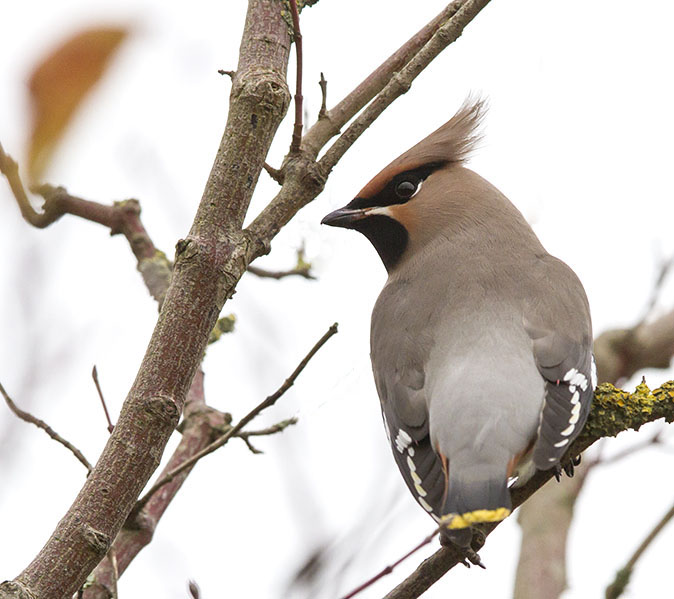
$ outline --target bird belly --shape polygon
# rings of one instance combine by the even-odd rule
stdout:
[[[431,356],[426,395],[429,418],[431,439],[434,447],[448,459],[450,467],[459,468],[483,464],[506,470],[513,458],[524,453],[535,436],[544,399],[544,383],[535,365],[528,340],[523,337],[493,330],[488,339],[474,339],[472,344],[466,344],[463,349],[438,347]]]

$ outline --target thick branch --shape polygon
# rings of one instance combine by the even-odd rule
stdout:
[[[596,389],[592,410],[584,430],[572,445],[566,455],[566,460],[579,454],[600,438],[616,435],[620,432],[630,429],[637,430],[644,424],[663,418],[668,422],[674,421],[674,381],[670,381],[651,393],[645,384],[639,385],[633,394],[617,389],[606,382]],[[441,549],[422,563],[412,574],[388,594],[384,599],[412,599],[418,597],[461,560],[460,554],[451,546]],[[549,480],[553,474],[552,470],[538,473],[523,487],[513,490],[512,497],[513,508],[518,507]],[[481,526],[485,535],[490,534],[499,523]]]
[[[288,91],[285,83],[289,44],[288,30],[276,0],[250,0],[239,63],[234,79],[227,125],[188,240],[179,244],[173,278],[155,329],[135,381],[124,404],[115,428],[96,466],[70,509],[33,562],[11,583],[0,584],[0,597],[15,597],[18,589],[35,597],[54,599],[69,597],[78,589],[98,562],[104,557],[140,492],[157,466],[163,449],[176,425],[188,390],[222,306],[244,271],[246,242],[239,230],[273,136],[288,106]]]
[[[115,579],[115,565],[112,560],[113,555],[117,563],[117,576],[121,576],[131,562],[141,550],[151,542],[157,524],[170,503],[180,489],[190,471],[189,469],[176,477],[148,502],[133,522],[127,522],[117,536],[107,556],[94,570],[83,593],[83,599],[108,599]],[[203,371],[199,370],[195,376],[185,404],[185,416],[181,427],[182,437],[180,442],[163,471],[162,475],[170,471],[198,452],[211,442],[222,427],[228,424],[228,416],[206,406],[204,399]]]
[[[597,360],[599,380],[612,381],[617,381],[628,378],[640,370],[647,368],[667,368],[674,353],[674,309],[651,322],[642,323],[631,329],[619,329],[608,331],[599,336],[595,342],[595,355]]]

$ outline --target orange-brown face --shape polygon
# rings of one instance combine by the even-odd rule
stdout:
[[[383,170],[363,188],[356,198],[343,208],[330,213],[322,220],[322,224],[354,229],[365,235],[371,242],[379,254],[386,268],[390,271],[399,261],[408,245],[410,229],[413,228],[413,215],[407,204],[418,193],[427,177],[446,164],[442,162],[434,162],[429,164],[401,167],[394,169],[389,167]]]

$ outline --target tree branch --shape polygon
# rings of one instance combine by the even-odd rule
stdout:
[[[324,172],[330,172],[345,153],[360,136],[394,100],[409,90],[414,79],[437,57],[439,53],[456,40],[462,34],[464,29],[490,1],[488,0],[467,0],[449,20],[437,29],[429,40],[399,72],[393,75],[378,95],[333,144],[318,162]]]
[[[41,551],[13,582],[0,584],[0,598],[15,597],[19,591],[33,596],[58,599],[72,596],[107,552],[142,489],[158,464],[162,451],[177,423],[189,388],[219,313],[245,269],[245,258],[248,241],[240,228],[272,139],[287,109],[289,96],[285,80],[290,41],[287,27],[275,0],[250,0],[236,75],[233,81],[228,122],[188,238],[178,244],[173,276],[156,326],[134,383],[124,403],[115,428],[94,469],[71,507]]]
[[[365,79],[350,93],[334,107],[328,111],[323,110],[323,118],[319,118],[318,122],[314,124],[304,137],[302,146],[312,158],[316,158],[319,152],[331,138],[339,134],[341,128],[349,121],[379,93],[389,82],[394,74],[400,71],[425,45],[442,24],[451,18],[468,0],[454,0],[445,9],[414,35]],[[323,91],[324,100],[327,94]]]
[[[618,381],[629,378],[639,371],[645,368],[668,368],[674,353],[674,310],[673,310],[650,322],[643,322],[630,329],[615,329],[601,334],[595,341],[595,355],[597,360],[599,380]]]
[[[5,401],[10,409],[17,417],[26,422],[31,423],[43,430],[54,440],[66,447],[86,468],[88,475],[92,470],[92,466],[84,456],[79,449],[58,434],[45,422],[18,408],[6,391],[3,385],[0,382],[0,393],[4,397]]]
[[[151,498],[133,521],[127,521],[117,536],[109,552],[89,577],[82,595],[83,599],[109,599],[116,580],[126,569],[139,552],[151,542],[155,530],[163,514],[186,480],[190,470],[186,470],[163,488],[162,492]],[[162,473],[167,473],[202,449],[216,437],[218,431],[229,424],[231,417],[205,405],[203,381],[205,375],[200,368],[195,376],[185,403],[184,418],[180,428],[182,435],[180,442],[168,462]]]
[[[269,251],[271,241],[278,232],[297,212],[320,193],[330,172],[345,152],[376,118],[398,97],[408,89],[414,79],[442,50],[459,37],[465,27],[490,0],[456,0],[383,64],[350,95],[323,119],[317,122],[304,137],[299,155],[286,157],[282,169],[284,173],[284,182],[281,190],[253,221],[246,230],[247,236],[251,243],[247,249],[246,258],[248,263]],[[326,142],[338,132],[343,120],[348,120],[382,89],[379,95],[352,124],[317,163],[315,158]],[[446,23],[447,15],[452,15]]]
[[[250,440],[250,437],[261,436],[269,436],[283,431],[289,426],[294,425],[298,422],[297,418],[293,417],[285,420],[263,429],[252,431],[241,431],[235,436],[242,439],[252,453],[257,454],[265,453],[253,446]]]

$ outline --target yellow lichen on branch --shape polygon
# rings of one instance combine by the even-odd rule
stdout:
[[[620,432],[630,429],[637,430],[644,424],[663,418],[668,422],[674,421],[674,381],[669,381],[652,392],[644,381],[638,385],[633,393],[619,389],[608,383],[600,384],[595,392],[593,407],[581,437],[584,441],[589,441],[588,445],[598,438],[616,435]]]

